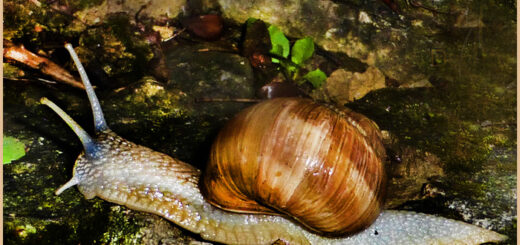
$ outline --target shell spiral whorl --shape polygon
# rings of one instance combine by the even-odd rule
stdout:
[[[377,126],[364,116],[345,109],[331,109],[308,99],[294,98],[279,98],[262,102],[241,112],[222,129],[212,147],[210,159],[202,184],[202,191],[210,203],[229,211],[275,214],[279,211],[297,220],[313,230],[331,235],[342,235],[358,231],[370,225],[380,213],[383,204],[385,173],[383,166],[384,151]]]

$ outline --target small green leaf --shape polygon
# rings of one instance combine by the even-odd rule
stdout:
[[[296,41],[292,48],[291,58],[292,62],[299,65],[301,64],[312,56],[314,52],[314,44],[311,38],[307,37],[306,38],[300,39]]]
[[[19,159],[25,155],[25,145],[14,137],[4,136],[3,139],[3,164],[8,164],[15,160]]]
[[[280,60],[276,58],[272,57],[272,59],[271,57],[272,63],[280,63]]]
[[[283,32],[277,27],[273,25],[270,25],[268,29],[270,37],[272,48],[271,47],[270,53],[284,58],[287,58],[289,54],[290,50],[290,46],[289,41],[285,36]]]
[[[321,87],[324,82],[326,81],[327,77],[325,73],[318,68],[318,69],[308,72],[303,78],[308,81],[316,88],[317,88]]]

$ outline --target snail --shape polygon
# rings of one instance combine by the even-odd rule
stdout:
[[[255,120],[261,120],[261,126],[274,128],[269,116],[261,114],[275,103],[281,104],[272,113],[282,116],[285,112],[289,117],[286,122],[275,121],[283,127],[272,130],[271,134],[282,133],[289,137],[283,142],[261,142],[265,145],[275,144],[285,165],[274,167],[274,176],[263,179],[261,184],[250,189],[259,192],[249,200],[242,200],[244,193],[237,195],[231,204],[217,200],[238,190],[239,182],[227,182],[217,178],[226,177],[225,171],[242,179],[246,172],[238,172],[239,165],[227,168],[219,166],[224,162],[210,162],[207,168],[217,167],[201,177],[201,171],[190,165],[167,155],[125,140],[110,130],[106,123],[98,100],[72,45],[66,44],[85,86],[94,116],[96,137],[92,138],[67,114],[47,98],[42,98],[41,103],[50,107],[69,125],[78,136],[84,148],[74,164],[73,177],[56,191],[57,195],[76,184],[81,193],[88,199],[96,197],[137,210],[159,215],[187,230],[199,234],[205,240],[231,244],[271,244],[277,241],[293,244],[448,244],[458,243],[473,244],[504,241],[506,236],[472,225],[435,216],[404,211],[381,211],[384,177],[380,157],[385,152],[378,140],[378,128],[367,118],[347,110],[328,109],[309,100],[301,99],[277,99],[260,103],[241,113],[236,120],[249,120],[252,115],[257,115]],[[326,178],[335,176],[332,166],[323,167],[321,172],[309,167],[300,169],[291,165],[294,159],[287,157],[284,144],[290,145],[294,143],[295,151],[300,152],[302,157],[312,154],[323,155],[327,152],[312,147],[320,143],[326,135],[314,132],[328,127],[332,131],[345,127],[350,131],[348,140],[328,141],[330,152],[338,151],[342,147],[358,146],[366,152],[359,153],[356,149],[344,156],[337,156],[339,162],[344,157],[375,163],[373,167],[338,168],[338,172],[346,171],[351,174],[340,173],[339,177],[357,176],[359,183],[354,187],[332,188],[334,193],[328,193],[330,200],[309,199],[293,206],[291,196],[306,196],[325,191],[327,186],[341,185],[344,180],[330,181]],[[221,152],[221,147],[247,136],[249,142],[256,142],[255,134],[239,127],[232,121],[217,138],[211,158],[228,158],[245,156],[238,153]],[[290,120],[292,108],[294,113],[303,113],[307,109],[309,117],[324,116],[324,120],[337,119],[333,124],[320,120],[308,125],[303,125],[301,118],[295,117]],[[324,173],[325,178],[315,183],[303,182],[297,185],[288,179],[287,169],[295,176],[313,178]],[[365,213],[350,214],[341,210],[335,214],[328,205],[351,208],[349,202],[353,203],[352,207],[363,206],[369,207]],[[289,191],[284,191],[279,195],[267,194],[267,200],[260,200],[258,196],[263,196],[262,191],[254,190],[264,186],[275,189],[287,187]],[[359,193],[359,200],[337,202],[334,197],[343,195],[344,190]],[[302,136],[291,136],[289,131],[299,126],[305,126]],[[242,153],[250,150],[244,142],[231,149]],[[324,214],[309,218],[299,215],[319,211],[323,208]],[[367,219],[358,223],[345,219],[358,215]],[[271,174],[260,169],[255,180],[261,180],[262,175]],[[259,155],[272,153],[275,149],[260,149]],[[257,213],[245,213],[242,207],[251,207]],[[295,208],[301,212],[290,213],[286,208]],[[311,165],[319,163],[310,160],[301,160]],[[273,158],[266,158],[262,163],[268,164]],[[284,204],[280,207],[272,206],[278,202]],[[221,190],[225,191],[217,195],[210,194]],[[345,217],[333,220],[336,215]],[[327,217],[321,223],[319,217]],[[346,122],[342,121],[339,117],[347,118]],[[364,188],[368,192],[357,192]],[[329,227],[344,226],[337,229]],[[279,185],[270,185],[270,181]],[[319,204],[315,209],[312,204]],[[281,215],[272,214],[279,211]],[[240,135],[228,136],[236,133]]]

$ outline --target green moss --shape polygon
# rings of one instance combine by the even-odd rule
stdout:
[[[4,20],[4,40],[29,42],[33,45],[44,46],[50,42],[62,43],[66,40],[72,40],[87,26],[83,25],[81,29],[71,28],[76,24],[73,23],[74,17],[66,11],[79,10],[101,4],[103,0],[99,0],[91,1],[87,0],[75,1],[69,1],[65,3],[60,2],[58,7],[49,5],[45,1],[40,1],[41,6],[38,6],[34,3],[30,1],[10,0],[4,2],[4,14],[6,18]],[[63,8],[59,11],[54,9]]]
[[[152,49],[149,43],[147,43],[141,33],[134,31],[127,14],[113,14],[107,18],[105,22],[99,27],[88,29],[80,38],[80,43],[81,47],[78,51],[81,61],[87,66],[95,58],[96,64],[101,64],[104,71],[110,78],[118,78],[126,84],[137,80],[135,74],[140,74],[147,73],[148,69],[148,63],[153,57]]]
[[[127,214],[126,209],[119,206],[112,206],[108,221],[107,230],[103,235],[98,241],[103,244],[141,244],[141,235],[139,231],[140,226],[136,224],[135,220]]]
[[[510,234],[509,237],[509,241],[512,245],[513,244],[517,241],[517,218],[515,217],[511,223],[510,225],[499,231],[500,233],[505,234]]]
[[[471,172],[479,169],[485,160],[489,158],[492,147],[505,146],[513,142],[504,134],[496,134],[492,131],[487,131],[474,121],[465,119],[466,112],[462,115],[456,113],[463,108],[452,107],[455,101],[447,96],[444,92],[433,89],[419,89],[411,90],[387,89],[370,94],[361,100],[350,104],[348,106],[367,115],[376,121],[382,129],[388,130],[396,135],[401,143],[417,147],[425,151],[434,153],[442,159],[446,166],[448,171],[457,172]],[[511,109],[508,116],[502,113],[502,117],[510,117],[515,110]],[[464,109],[469,110],[474,109],[480,110],[484,108],[476,108],[470,107]],[[487,111],[496,109],[488,106]]]
[[[81,0],[77,1],[72,1],[69,3],[73,6],[70,7],[73,7],[77,9],[78,10],[80,10],[96,6],[102,4],[104,0]]]
[[[140,82],[133,85],[131,90],[127,90],[121,93],[126,104],[122,105],[127,109],[134,112],[141,113],[140,117],[148,117],[160,119],[160,118],[169,117],[180,118],[185,116],[190,113],[188,108],[185,107],[185,94],[179,90],[173,89],[168,89],[151,77],[144,77]],[[141,109],[143,110],[136,109],[136,107]]]
[[[12,167],[12,172],[16,174],[29,174],[37,169],[37,166],[34,164],[28,163],[24,163],[26,164],[13,164]]]
[[[3,63],[3,74],[4,78],[15,78],[19,76],[21,72],[23,72],[22,70],[17,67],[12,65],[8,63]]]
[[[43,220],[41,217],[21,216],[19,217],[15,214],[11,214],[6,218],[4,218],[4,241],[7,244],[61,244],[81,243],[90,244],[101,238],[101,231],[106,229],[106,221],[99,219],[108,214],[100,212],[87,207],[85,212],[80,212],[81,216],[70,215],[73,212],[65,213],[59,217],[49,217]]]

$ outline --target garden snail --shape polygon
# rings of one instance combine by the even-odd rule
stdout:
[[[339,237],[322,236],[308,229],[312,222],[302,225],[284,216],[265,214],[248,214],[225,211],[210,204],[199,189],[200,171],[190,165],[163,154],[125,140],[111,131],[106,124],[98,101],[83,69],[71,45],[66,46],[74,60],[84,83],[93,110],[96,133],[96,139],[91,138],[75,121],[45,97],[40,101],[55,110],[75,132],[81,140],[85,150],[76,160],[72,179],[57,190],[56,195],[77,184],[80,192],[87,198],[98,197],[133,209],[157,214],[192,232],[200,234],[203,239],[232,244],[270,244],[278,240],[291,244],[418,244],[444,243],[449,244],[459,242],[469,244],[475,244],[492,241],[501,241],[507,238],[497,233],[458,221],[454,221],[429,215],[398,211],[383,211],[372,225],[352,235]],[[366,138],[376,137],[377,131],[373,131],[367,126],[370,121],[357,120],[351,122],[351,129],[367,129],[359,137],[360,143]],[[374,142],[373,151],[366,159],[378,156],[383,153],[380,145]],[[209,187],[214,186],[213,177],[217,176],[209,170]],[[374,194],[374,203],[379,203],[381,194]],[[375,181],[374,191],[385,180]],[[256,210],[265,213],[270,213],[273,206],[266,210]],[[380,206],[367,213],[379,212]],[[309,128],[307,132],[311,135],[313,128]],[[312,204],[312,199],[302,205]],[[335,233],[326,229],[323,233]],[[248,149],[238,146],[243,152]],[[312,107],[313,102],[305,102]],[[331,112],[332,116],[341,113]],[[296,220],[304,219],[294,216]],[[298,137],[291,140],[299,141]],[[282,208],[275,208],[285,212]],[[239,175],[243,173],[232,173]],[[315,174],[311,172],[306,175]]]

